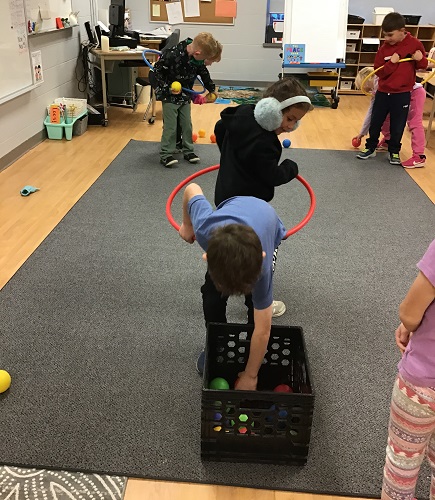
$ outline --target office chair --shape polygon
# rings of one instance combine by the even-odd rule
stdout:
[[[154,124],[156,116],[155,112],[156,100],[155,93],[154,89],[156,88],[157,84],[154,73],[150,69],[148,77],[140,77],[136,78],[136,83],[140,85],[141,88],[136,98],[135,103],[133,107],[133,112],[136,109],[139,98],[143,91],[146,86],[150,86],[150,98],[143,118],[144,122],[147,118],[150,108],[152,109],[151,116],[148,120],[148,124]],[[171,35],[166,39],[161,49],[162,52],[171,48],[179,43],[180,35],[180,29],[175,29]]]

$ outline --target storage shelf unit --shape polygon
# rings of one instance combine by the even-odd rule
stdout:
[[[373,66],[377,50],[379,46],[376,40],[374,44],[363,44],[363,39],[375,39],[379,39],[381,45],[383,42],[381,25],[367,24],[348,24],[347,29],[347,35],[352,37],[347,38],[346,64],[346,68],[342,70],[339,85],[339,94],[355,94],[360,95],[364,94],[359,90],[356,90],[354,84],[357,73],[364,67],[369,66]],[[435,25],[407,25],[406,30],[421,41],[427,53],[435,44]]]

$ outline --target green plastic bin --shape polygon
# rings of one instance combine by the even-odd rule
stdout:
[[[50,117],[48,116],[45,118],[44,123],[46,127],[49,140],[50,139],[61,140],[63,137],[63,133],[65,130],[65,137],[68,141],[72,139],[74,123],[79,119],[88,114],[86,109],[85,111],[76,117],[72,119],[71,123],[66,123],[63,121],[58,124],[50,122]]]

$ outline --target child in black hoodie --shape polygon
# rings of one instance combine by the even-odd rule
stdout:
[[[269,202],[273,198],[275,187],[289,182],[298,175],[298,166],[293,160],[286,159],[280,163],[282,145],[278,137],[281,133],[293,131],[298,125],[300,120],[312,106],[304,88],[295,78],[290,77],[275,82],[265,91],[264,96],[256,105],[249,104],[226,108],[221,113],[221,119],[216,123],[214,133],[221,153],[220,164],[215,190],[215,200],[216,207],[225,200],[234,196],[253,196]]]

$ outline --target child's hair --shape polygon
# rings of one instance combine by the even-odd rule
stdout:
[[[222,45],[215,39],[211,33],[206,32],[202,32],[195,36],[192,43],[196,49],[200,51],[203,59],[209,59],[214,60],[219,53],[219,58],[222,51]]]
[[[369,66],[362,68],[357,74],[357,75],[355,79],[355,87],[357,90],[361,89],[362,83],[367,76],[374,71],[374,67],[370,66]],[[373,87],[373,82],[375,75],[373,75],[373,77],[369,79],[369,81],[372,85]]]
[[[207,261],[209,274],[215,285],[217,290],[226,296],[235,295],[247,295],[251,292],[261,272],[263,258],[261,242],[253,229],[249,226],[241,224],[229,224],[217,228],[213,233],[208,243],[207,254]]]
[[[268,87],[265,91],[263,95],[264,98],[273,97],[280,102],[292,97],[299,96],[307,96],[307,92],[300,82],[295,77],[288,77],[279,80]],[[283,114],[291,107],[293,106],[306,112],[312,110],[313,106],[309,103],[304,102],[295,104],[282,110]]]
[[[393,12],[386,15],[382,23],[382,31],[387,33],[404,28],[406,23],[404,18],[399,12]]]

